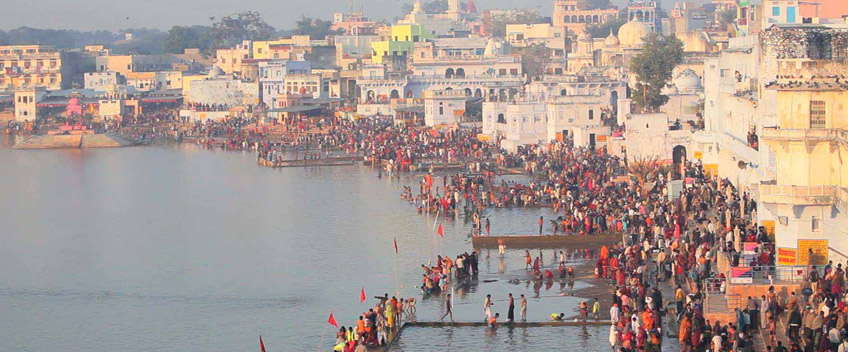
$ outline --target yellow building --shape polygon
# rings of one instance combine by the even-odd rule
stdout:
[[[427,31],[423,26],[414,24],[401,24],[399,25],[392,25],[388,38],[386,40],[376,41],[371,43],[372,53],[372,63],[379,64],[383,63],[383,56],[403,56],[412,53],[414,47],[414,43],[421,42],[433,37],[432,33]]]
[[[285,45],[290,46],[311,46],[311,38],[307,35],[296,35],[289,38],[264,41],[252,41],[252,58],[258,60],[269,59],[273,59],[271,47],[274,46],[281,46]]]
[[[48,90],[59,90],[69,87],[69,82],[63,82],[64,77],[63,64],[64,55],[54,47],[39,45],[15,45],[11,46],[0,46],[0,91],[10,91],[18,89],[44,88]]]
[[[763,127],[762,139],[774,152],[777,163],[777,173],[775,182],[758,185],[759,200],[778,218],[775,228],[777,246],[802,250],[804,241],[819,240],[829,241],[826,246],[832,259],[844,260],[844,253],[848,253],[848,240],[844,240],[848,222],[847,209],[848,201],[848,86],[826,76],[826,72],[845,72],[848,65],[822,61],[810,61],[802,63],[780,63],[782,75],[777,82],[766,86],[777,91],[777,127]]]

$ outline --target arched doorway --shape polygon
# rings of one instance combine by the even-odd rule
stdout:
[[[476,88],[478,89],[475,89],[474,96],[476,98],[482,98],[482,92],[480,88]]]
[[[400,98],[399,93],[396,89],[390,92],[390,99],[396,99]]]
[[[373,90],[369,90],[368,92],[367,90],[366,99],[369,101],[373,101],[375,97],[375,92]]]
[[[505,124],[506,122],[506,121],[505,117],[503,113],[499,113],[497,117],[497,122],[500,123]]]
[[[678,145],[673,148],[672,156],[672,160],[675,168],[673,174],[673,179],[681,179],[684,175],[686,156],[686,149],[683,145]]]
[[[445,73],[445,78],[452,78],[454,76],[455,72],[453,68],[448,68]]]
[[[563,88],[560,92],[560,96],[565,96],[567,95],[567,91],[564,89]]]
[[[465,72],[463,68],[457,68],[455,72],[455,77],[460,78],[464,78],[465,76]]]
[[[465,88],[464,91],[466,96],[468,97],[472,96],[473,93],[471,89],[469,88]]]

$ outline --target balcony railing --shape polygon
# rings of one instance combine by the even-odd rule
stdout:
[[[763,139],[769,141],[798,141],[813,142],[836,141],[842,143],[848,143],[848,131],[840,129],[782,129],[778,127],[763,127]]]
[[[840,204],[844,205],[848,199],[848,192],[836,186],[800,186],[784,185],[762,184],[754,184],[754,190],[758,196],[759,202],[770,203],[800,205],[831,205]]]

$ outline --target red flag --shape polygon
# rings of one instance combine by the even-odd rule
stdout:
[[[437,231],[437,233],[443,238],[444,238],[444,234],[443,229],[441,224],[440,223]]]
[[[328,321],[329,324],[334,326],[337,328],[339,327],[337,322],[332,313],[330,313]]]
[[[260,346],[261,352],[266,352],[266,351],[263,340],[261,334],[260,337]]]
[[[394,248],[396,252],[396,254],[399,254],[397,240],[396,242],[396,238],[394,238]]]
[[[365,295],[364,287],[361,288],[360,297],[360,303],[364,302],[366,299],[366,293]]]

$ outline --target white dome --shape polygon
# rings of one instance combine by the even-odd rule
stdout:
[[[647,25],[639,21],[630,21],[621,26],[618,33],[619,33],[618,38],[622,46],[640,46],[644,44],[644,38],[649,35],[650,31]]]
[[[690,69],[686,69],[681,72],[673,81],[674,85],[681,90],[687,90],[700,89],[702,85],[701,79],[694,70]]]

